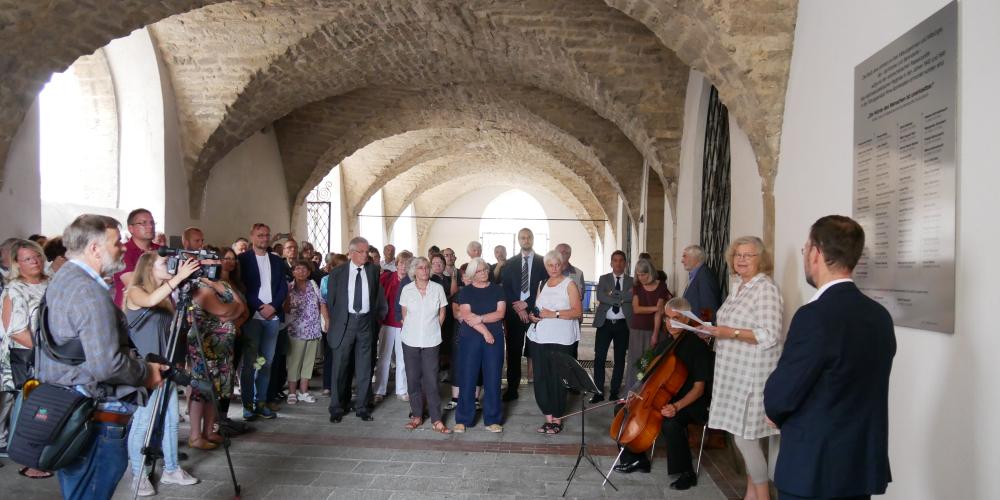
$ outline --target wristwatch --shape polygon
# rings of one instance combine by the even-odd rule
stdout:
[[[556,312],[556,316],[555,316],[557,319],[560,318],[560,311],[557,310]]]
[[[737,329],[734,331],[734,335],[733,337],[734,339],[738,339],[741,333],[741,331]]]

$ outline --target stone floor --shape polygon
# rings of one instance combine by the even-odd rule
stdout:
[[[414,432],[405,430],[409,405],[390,396],[374,410],[374,422],[364,422],[350,414],[339,424],[329,424],[326,408],[329,398],[320,396],[317,403],[283,407],[275,420],[252,423],[255,432],[232,439],[231,455],[243,498],[291,498],[299,500],[325,498],[417,499],[422,498],[525,498],[560,497],[577,456],[580,439],[580,417],[568,418],[562,434],[551,436],[537,434],[534,429],[542,422],[530,386],[521,389],[519,400],[505,406],[504,433],[492,434],[477,425],[464,434],[442,435],[431,430],[429,423]],[[723,465],[719,454],[707,453],[698,487],[682,492],[669,490],[664,458],[660,449],[651,474],[612,475],[618,491],[601,484],[603,477],[584,460],[566,497],[586,498],[609,497],[630,498],[724,499],[736,497],[741,478]],[[158,488],[159,498],[233,498],[233,490],[223,450],[203,451],[179,447],[191,456],[181,466],[202,480],[200,484],[186,487],[166,485]],[[16,475],[17,466],[4,458],[0,474],[0,497],[19,500],[58,498],[57,480],[29,480]],[[589,450],[603,470],[607,470],[617,450],[608,432],[613,409],[607,406],[588,413],[585,430]],[[115,498],[132,498],[124,480]],[[584,342],[580,358],[592,358],[592,346]],[[579,407],[580,398],[571,396],[570,407]],[[180,434],[186,439],[189,427],[182,422]],[[239,406],[234,404],[231,411],[235,419]],[[454,415],[445,414],[450,428]]]

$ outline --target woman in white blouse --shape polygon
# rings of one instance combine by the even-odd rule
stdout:
[[[428,415],[433,423],[433,429],[444,434],[452,433],[443,423],[438,386],[439,349],[442,341],[441,326],[444,321],[448,302],[442,286],[430,280],[430,263],[425,257],[416,257],[409,263],[408,275],[412,281],[401,290],[399,300],[403,321],[401,335],[411,416],[405,427],[411,431],[422,425],[425,400]]]
[[[726,254],[726,260],[733,273],[730,282],[730,294],[717,313],[717,326],[706,327],[717,339],[715,345],[716,354],[713,389],[709,417],[709,427],[724,430],[733,434],[735,445],[740,451],[747,468],[747,490],[744,498],[756,500],[769,500],[767,461],[758,439],[779,433],[767,425],[763,402],[763,391],[766,380],[776,366],[782,350],[782,298],[777,286],[769,275],[773,268],[773,259],[760,238],[747,236],[733,241]]]
[[[555,370],[554,353],[561,352],[572,357],[574,343],[580,339],[580,327],[578,319],[582,316],[581,296],[576,284],[562,272],[564,261],[561,253],[554,250],[547,253],[544,258],[545,267],[549,277],[547,281],[542,283],[536,301],[536,309],[528,316],[535,325],[528,331],[528,338],[534,342],[537,349],[534,359],[535,380],[534,389],[536,400],[540,409],[546,418],[546,422],[538,428],[537,432],[547,434],[556,434],[562,431],[562,424],[559,416],[566,415],[566,390]]]

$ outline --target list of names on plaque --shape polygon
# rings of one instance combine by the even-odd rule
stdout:
[[[952,2],[855,68],[854,161],[854,185],[853,216],[864,227],[866,235],[865,252],[855,271],[855,279],[861,290],[888,308],[897,325],[950,333],[954,330],[956,165],[957,2]]]

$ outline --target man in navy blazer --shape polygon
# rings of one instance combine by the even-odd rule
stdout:
[[[285,279],[284,264],[280,257],[270,252],[270,228],[264,223],[255,223],[250,231],[251,249],[239,255],[238,259],[242,279],[246,288],[246,302],[253,317],[243,326],[241,387],[244,404],[244,419],[251,420],[257,417],[269,419],[276,417],[275,413],[265,406],[271,368],[275,352],[280,323],[284,318],[283,304],[288,293],[288,284]],[[254,366],[258,357],[264,357],[265,364],[255,371]]]
[[[704,251],[699,245],[691,245],[683,250],[681,262],[688,274],[688,281],[683,296],[691,305],[693,312],[704,320],[714,322],[716,312],[720,305],[720,299],[721,293],[719,283],[711,271],[703,265],[704,259]]]
[[[863,294],[850,278],[864,248],[864,231],[858,223],[848,217],[832,215],[821,218],[813,225],[803,250],[805,275],[808,283],[818,289],[813,299],[798,310],[793,318],[779,363],[768,379],[763,393],[767,418],[781,430],[781,442],[775,474],[775,485],[782,499],[870,498],[871,494],[882,494],[891,480],[888,452],[888,398],[890,371],[896,347],[892,317],[884,307]]]
[[[518,240],[521,250],[519,254],[506,261],[502,269],[501,283],[508,306],[505,317],[507,356],[507,377],[508,387],[502,398],[505,401],[510,401],[518,398],[518,389],[521,377],[521,363],[522,351],[525,351],[525,337],[529,324],[528,314],[534,306],[539,285],[548,275],[542,258],[533,251],[533,232],[527,228],[522,228],[518,233]],[[525,354],[529,356],[529,373],[530,371],[530,347]]]

